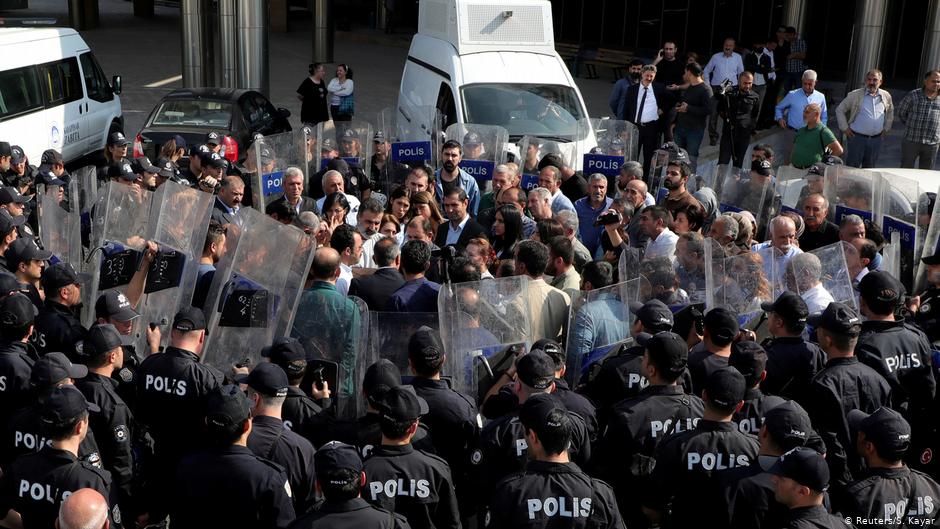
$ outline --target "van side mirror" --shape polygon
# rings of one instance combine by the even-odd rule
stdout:
[[[120,75],[116,75],[112,77],[111,87],[114,94],[121,94],[122,90],[122,80]]]

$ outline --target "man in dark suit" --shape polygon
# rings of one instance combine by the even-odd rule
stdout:
[[[389,297],[406,282],[399,271],[400,261],[400,247],[395,237],[385,237],[376,242],[374,247],[373,260],[379,268],[371,275],[352,278],[348,294],[352,296],[356,296],[364,300],[371,311],[384,311]]]
[[[662,129],[660,118],[668,109],[670,98],[660,83],[654,83],[657,71],[655,65],[644,65],[641,70],[641,78],[640,82],[629,87],[626,92],[624,108],[624,118],[637,126],[639,134],[638,141],[639,147],[643,153],[643,163],[644,175],[648,175],[647,182],[651,181],[652,177],[649,173],[652,158],[655,150],[659,148]]]
[[[466,191],[460,187],[453,187],[445,192],[443,202],[445,213],[450,222],[440,224],[436,233],[435,244],[440,247],[453,245],[462,250],[471,239],[478,237],[485,237],[485,229],[468,215],[469,200]]]
[[[294,167],[289,167],[284,171],[283,178],[283,188],[284,192],[279,196],[273,199],[271,202],[280,201],[285,201],[288,205],[294,209],[297,215],[308,210],[319,215],[319,210],[316,205],[316,200],[310,197],[304,195],[304,181],[301,169]]]
[[[221,225],[230,224],[240,225],[241,223],[239,212],[244,195],[245,187],[243,180],[238,176],[234,175],[229,175],[222,178],[211,215],[211,219]]]

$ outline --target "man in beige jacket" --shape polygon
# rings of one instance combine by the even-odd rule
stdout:
[[[843,131],[847,152],[845,159],[846,165],[861,168],[870,168],[876,165],[883,137],[891,129],[894,117],[894,107],[890,93],[880,88],[884,77],[880,70],[874,69],[866,73],[866,87],[851,91],[837,107],[836,112],[839,128]]]
[[[515,251],[515,274],[529,276],[528,290],[513,302],[518,310],[528,314],[530,323],[530,337],[533,342],[543,338],[555,340],[564,334],[569,314],[570,300],[569,295],[545,282],[543,275],[549,261],[549,250],[547,246],[537,241],[526,240],[519,243]]]

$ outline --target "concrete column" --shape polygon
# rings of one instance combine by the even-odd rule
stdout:
[[[237,88],[237,48],[236,23],[236,0],[218,0],[219,26],[219,43],[220,47],[219,54],[221,67],[219,85],[224,88]]]
[[[237,0],[236,26],[237,42],[237,82],[239,88],[258,90],[267,96],[269,92],[269,77],[267,23],[267,3],[254,0]]]
[[[334,50],[333,46],[334,42],[334,22],[332,18],[331,0],[312,0],[313,8],[313,57],[312,62],[329,63],[333,61]]]
[[[857,88],[864,86],[866,73],[873,68],[882,69],[880,61],[884,35],[884,24],[887,13],[888,0],[857,0],[854,26],[849,58],[849,66],[846,78],[846,93]]]
[[[69,18],[69,26],[76,30],[85,30],[95,28],[99,26],[97,0],[92,1],[86,0],[68,0]]]
[[[207,56],[211,56],[211,31],[207,24],[210,10],[208,4],[205,0],[181,0],[181,14],[182,64],[183,86],[188,87],[197,87],[212,86],[212,63],[207,61]]]
[[[930,0],[926,32],[920,65],[920,69],[917,76],[915,85],[918,87],[922,86],[923,75],[928,71],[935,69],[940,68],[940,0]]]
[[[798,34],[802,35],[805,21],[808,4],[808,0],[787,0],[784,10],[782,23],[787,26],[792,26],[796,29]]]

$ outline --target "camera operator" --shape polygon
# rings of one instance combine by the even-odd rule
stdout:
[[[717,93],[719,114],[723,121],[723,127],[719,155],[719,165],[728,164],[730,159],[735,167],[741,169],[743,160],[751,135],[755,128],[760,107],[758,94],[753,89],[754,75],[746,71],[740,74],[737,87],[732,87],[729,81],[724,82]]]

